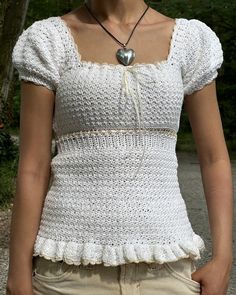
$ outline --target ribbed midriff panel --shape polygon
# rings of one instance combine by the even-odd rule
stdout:
[[[77,150],[90,149],[113,148],[115,149],[124,148],[128,150],[132,150],[134,148],[141,148],[144,146],[147,148],[161,147],[160,148],[166,150],[173,150],[175,147],[177,138],[177,134],[174,130],[161,128],[157,129],[143,130],[139,133],[136,129],[108,130],[100,130],[82,131],[61,136],[57,137],[56,140],[58,151],[58,153],[69,153]]]

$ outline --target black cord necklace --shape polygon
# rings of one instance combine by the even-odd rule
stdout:
[[[112,38],[120,44],[123,48],[118,49],[116,53],[117,60],[121,63],[126,66],[130,64],[134,60],[135,56],[135,52],[134,50],[130,48],[126,48],[127,45],[135,29],[140,21],[147,11],[150,6],[148,3],[147,7],[143,13],[134,27],[126,43],[123,43],[118,40],[114,35],[110,33],[91,11],[86,2],[84,2],[84,4],[90,14],[101,26]]]

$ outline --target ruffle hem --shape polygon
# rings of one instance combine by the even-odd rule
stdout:
[[[163,245],[126,244],[119,246],[101,245],[97,245],[93,243],[88,243],[80,244],[73,242],[56,241],[38,236],[37,241],[34,247],[34,251],[33,256],[40,256],[45,258],[54,262],[62,260],[68,264],[80,265],[81,264],[85,265],[92,264],[104,264],[104,266],[115,266],[127,263],[137,263],[142,262],[151,263],[155,262],[156,263],[162,264],[166,262],[176,261],[182,258],[190,258],[194,260],[201,259],[201,254],[205,249],[205,244],[202,238],[195,233],[192,240],[185,240],[178,243]]]

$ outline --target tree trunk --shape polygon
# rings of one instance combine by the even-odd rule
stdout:
[[[24,25],[29,2],[29,0],[3,0],[1,6],[2,10],[1,19],[2,26],[0,28],[0,125],[2,123],[6,125],[10,123],[8,119],[11,118],[11,114],[9,114],[9,92],[12,86],[11,84],[13,75],[13,68],[11,60],[12,54],[12,50],[18,37],[21,33],[23,29]]]

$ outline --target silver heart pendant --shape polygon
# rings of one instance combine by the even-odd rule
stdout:
[[[118,61],[127,66],[128,65],[133,61],[135,57],[135,53],[133,49],[121,48],[119,49],[118,49],[116,53],[116,58],[117,56]]]

